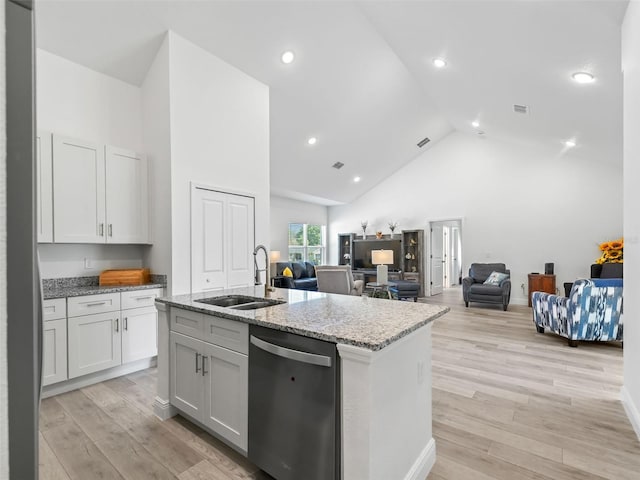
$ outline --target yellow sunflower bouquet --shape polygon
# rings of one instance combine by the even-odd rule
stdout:
[[[596,260],[596,264],[613,263],[623,263],[623,250],[624,244],[623,237],[619,239],[602,243],[599,247],[602,252],[601,257]]]

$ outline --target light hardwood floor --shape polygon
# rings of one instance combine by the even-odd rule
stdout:
[[[429,301],[450,305],[452,310],[433,325],[433,430],[437,445],[437,462],[427,480],[537,479],[541,480],[640,479],[640,445],[618,400],[622,379],[622,350],[619,344],[581,343],[577,349],[569,348],[565,340],[550,334],[541,335],[535,332],[529,307],[511,306],[506,313],[496,307],[475,305],[465,310],[459,289],[452,289]],[[270,478],[229,448],[180,417],[161,422],[151,415],[156,377],[153,369],[43,400],[41,410],[41,479],[169,479],[192,480],[265,479]]]

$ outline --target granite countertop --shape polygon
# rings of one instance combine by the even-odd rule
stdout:
[[[131,286],[100,286],[96,285],[86,286],[75,286],[51,288],[43,288],[43,296],[45,300],[50,299],[100,294],[115,293],[119,292],[141,290],[145,289],[164,288],[166,285],[155,283]]]
[[[114,293],[147,289],[161,288],[165,288],[166,284],[166,275],[161,275],[151,274],[151,283],[142,285],[128,286],[99,286],[99,276],[72,277],[68,277],[49,279],[43,279],[42,283],[44,300],[51,299],[90,295]]]
[[[302,335],[336,343],[353,345],[374,351],[379,350],[438,318],[448,312],[449,308],[444,306],[356,296],[323,293],[289,289],[278,289],[270,295],[270,299],[283,299],[286,303],[254,310],[235,310],[197,302],[200,299],[233,294],[264,298],[264,286],[256,286],[222,291],[197,293],[157,298],[156,302],[163,303],[167,305]]]

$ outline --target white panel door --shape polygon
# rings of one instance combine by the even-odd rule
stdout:
[[[147,243],[149,239],[148,192],[148,168],[147,159],[143,156],[130,151],[107,146],[105,150],[106,191],[106,242],[111,243]]]
[[[204,415],[203,423],[224,438],[243,450],[247,451],[248,409],[248,356],[215,345],[204,343],[205,360],[204,369],[205,395],[204,404],[206,408]]]
[[[431,284],[430,293],[432,295],[441,294],[443,290],[443,268],[444,264],[443,229],[442,225],[433,225],[431,228],[431,255],[430,259],[431,263],[430,280]]]
[[[43,361],[43,386],[67,380],[67,321],[65,317],[60,319],[43,322]]]
[[[131,309],[122,311],[122,364],[127,363],[157,355],[157,311],[155,307],[148,307]]]
[[[170,336],[170,399],[172,404],[197,420],[202,420],[204,395],[203,388],[202,363],[202,349],[204,342],[171,331]]]
[[[253,258],[254,242],[254,198],[234,195],[229,195],[227,204],[228,216],[228,226],[229,238],[227,243],[228,247],[228,265],[227,288],[239,287],[253,285],[254,265]]]
[[[239,286],[252,285],[253,271],[254,220],[254,198],[198,188],[194,188],[192,193],[191,236],[191,291],[219,290]]]
[[[226,288],[226,247],[227,238],[225,226],[226,222],[226,195],[218,192],[196,188],[193,193],[192,204],[191,239],[192,274],[191,291],[218,290]]]
[[[69,379],[116,366],[121,364],[121,330],[120,311],[68,318],[68,356]]]
[[[451,266],[452,264],[451,273],[451,284],[459,284],[459,280],[461,275],[461,270],[460,245],[460,238],[459,234],[460,232],[458,227],[453,227],[451,231],[452,232],[451,239],[451,251],[452,259]]]
[[[106,234],[105,221],[105,172],[104,149],[93,143],[53,135],[53,209],[54,241],[60,243],[104,243]]]
[[[48,243],[53,242],[53,193],[52,189],[53,185],[52,156],[52,134],[49,132],[38,132],[36,139],[36,154],[37,208],[37,241],[40,243]]]

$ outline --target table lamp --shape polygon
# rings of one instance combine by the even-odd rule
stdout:
[[[377,265],[377,283],[384,284],[388,283],[388,264],[393,264],[394,261],[393,256],[393,250],[371,250],[372,259],[372,263]]]

